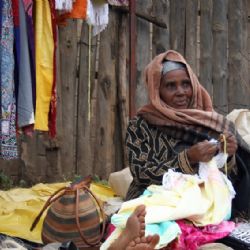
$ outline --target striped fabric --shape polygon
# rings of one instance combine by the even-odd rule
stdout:
[[[65,195],[64,195],[53,203],[49,209],[44,221],[42,233],[42,238],[44,243],[47,244],[53,242],[60,242],[73,241],[79,249],[86,249],[88,246],[83,240],[80,235],[76,223],[76,196],[75,191],[67,191]],[[83,190],[79,190],[79,206],[78,208],[79,220],[81,231],[87,241],[92,244],[98,244],[100,235],[100,222],[99,215],[96,204],[92,197],[88,193]]]

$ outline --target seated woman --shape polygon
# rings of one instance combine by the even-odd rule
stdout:
[[[133,179],[127,194],[127,200],[138,197],[150,184],[161,184],[163,175],[169,168],[188,174],[193,174],[197,173],[199,162],[208,162],[219,151],[223,149],[222,134],[225,136],[228,156],[228,172],[232,181],[235,186],[237,194],[235,201],[235,207],[239,211],[248,213],[249,199],[246,194],[241,192],[250,183],[248,171],[250,161],[244,162],[245,158],[249,156],[250,151],[247,145],[236,132],[234,125],[224,117],[213,110],[212,102],[209,95],[199,82],[191,68],[182,56],[176,51],[170,50],[155,57],[145,70],[145,78],[148,90],[150,103],[139,109],[136,116],[130,122],[127,130],[126,141],[131,172]],[[213,138],[218,140],[219,144],[211,143],[209,140]],[[245,194],[245,198],[238,194]]]

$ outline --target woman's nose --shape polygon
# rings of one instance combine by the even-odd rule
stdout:
[[[178,86],[176,92],[176,94],[180,95],[185,94],[185,91],[183,87],[182,86]]]

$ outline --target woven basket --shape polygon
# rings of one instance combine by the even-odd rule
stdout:
[[[90,182],[85,180],[75,184],[71,184],[69,187],[65,187],[55,192],[49,199],[33,223],[31,229],[32,231],[38,222],[41,216],[48,206],[50,207],[44,220],[42,232],[42,239],[45,244],[56,242],[60,242],[73,241],[79,249],[98,247],[103,236],[105,228],[105,219],[104,213],[97,199],[89,189]]]

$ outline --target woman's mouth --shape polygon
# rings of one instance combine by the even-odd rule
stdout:
[[[184,100],[177,100],[176,99],[175,104],[177,107],[181,107],[184,108],[182,107],[186,108],[188,105],[188,100],[186,99],[182,99]]]

